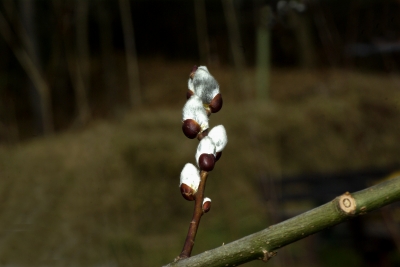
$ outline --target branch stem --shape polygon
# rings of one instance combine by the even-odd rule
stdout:
[[[266,261],[275,255],[276,250],[296,241],[323,230],[336,225],[354,217],[359,216],[400,200],[400,175],[397,175],[390,179],[360,191],[351,194],[347,192],[331,201],[323,205],[278,224],[269,227],[259,232],[255,233],[219,247],[189,258],[174,262],[167,265],[164,267],[202,266],[212,267],[235,266],[254,260],[260,259]]]
[[[190,257],[193,248],[196,235],[199,226],[200,220],[204,212],[203,211],[202,207],[206,182],[208,176],[208,172],[202,170],[199,177],[201,178],[198,190],[195,196],[195,202],[193,216],[189,226],[188,234],[187,235],[182,252],[177,259],[182,259]]]

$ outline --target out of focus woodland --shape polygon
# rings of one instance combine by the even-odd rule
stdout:
[[[83,126],[96,118],[112,118],[132,107],[146,108],[179,103],[181,90],[186,89],[182,81],[187,71],[178,72],[176,64],[184,62],[188,65],[201,64],[210,66],[213,71],[234,71],[232,77],[227,77],[227,82],[237,79],[236,88],[224,91],[241,99],[245,95],[249,100],[255,99],[258,87],[251,79],[253,75],[246,72],[260,68],[268,69],[270,64],[274,67],[320,71],[316,74],[326,80],[331,69],[360,70],[392,76],[396,73],[400,47],[398,40],[400,20],[396,15],[399,7],[397,1],[371,1],[360,3],[356,1],[318,1],[312,2],[278,1],[271,2],[253,1],[112,1],[12,1],[3,0],[0,11],[1,47],[1,142],[17,141]],[[308,94],[307,90],[289,88],[277,89],[268,80],[265,89],[271,88],[270,97],[274,102],[274,91],[297,91],[301,94]],[[164,83],[161,90],[158,83],[164,76],[169,76],[171,80],[179,80],[178,84]],[[262,76],[273,77],[267,69]],[[326,89],[329,94],[335,91]]]
[[[359,190],[388,177],[400,167],[400,1],[356,0],[279,1],[205,0],[183,1],[105,0],[65,1],[1,0],[0,9],[0,266],[157,266],[168,263],[180,253],[193,206],[179,196],[179,173],[186,162],[194,162],[194,144],[181,133],[181,110],[186,100],[187,80],[193,65],[206,65],[218,82],[225,102],[222,110],[210,118],[210,126],[224,123],[230,141],[208,182],[207,195],[213,199],[213,208],[203,219],[197,236],[194,254],[219,246],[317,206],[347,191]],[[395,266],[400,264],[400,205],[391,206],[341,225],[282,249],[268,264],[273,266]],[[261,266],[265,263],[251,262],[248,266]]]

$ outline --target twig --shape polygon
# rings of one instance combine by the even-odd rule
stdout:
[[[197,266],[198,267],[205,266],[209,267],[236,266],[256,259],[267,260],[274,255],[275,250],[313,234],[336,225],[356,216],[362,215],[374,210],[395,202],[400,200],[400,175],[389,180],[355,193],[351,194],[348,192],[321,206],[278,224],[269,227],[261,231],[245,237],[225,245],[189,258],[168,264],[169,267]]]
[[[196,193],[195,200],[194,211],[192,219],[190,223],[188,233],[184,245],[183,249],[177,260],[186,258],[190,257],[193,248],[196,235],[200,220],[203,214],[204,214],[202,206],[204,197],[204,194],[207,176],[208,176],[208,172],[204,171],[201,171],[200,176],[201,178],[198,190]]]

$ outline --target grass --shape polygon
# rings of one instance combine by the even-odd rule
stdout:
[[[194,205],[180,197],[178,185],[180,172],[185,163],[194,161],[194,152],[198,142],[184,138],[180,128],[180,110],[185,101],[186,79],[191,66],[186,62],[177,63],[145,61],[140,64],[144,98],[147,104],[144,108],[135,110],[118,121],[95,121],[84,131],[70,131],[45,139],[37,139],[15,145],[0,148],[0,265],[30,266],[159,266],[169,262],[180,253]],[[275,70],[272,74],[270,103],[255,101],[242,101],[235,90],[230,70],[214,66],[209,69],[220,82],[225,104],[221,112],[212,116],[209,124],[213,126],[223,123],[227,130],[229,141],[221,159],[209,178],[206,193],[213,201],[212,209],[202,220],[194,249],[194,254],[213,248],[269,226],[267,203],[261,201],[261,193],[257,183],[260,177],[314,171],[328,172],[333,171],[387,166],[399,163],[400,109],[400,91],[396,82],[389,75],[374,75],[340,71],[306,72],[291,70]],[[252,70],[248,70],[246,74],[251,85]],[[263,263],[251,263],[247,266],[261,266]]]

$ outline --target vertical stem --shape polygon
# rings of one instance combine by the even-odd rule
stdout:
[[[296,40],[298,45],[297,50],[297,55],[299,62],[301,68],[306,69],[314,69],[316,60],[314,52],[318,50],[314,46],[312,38],[311,28],[309,18],[305,15],[298,12],[294,10],[290,10],[288,14],[289,23],[294,30]]]
[[[139,106],[141,103],[141,96],[139,80],[139,73],[135,43],[134,34],[133,22],[131,12],[130,0],[119,0],[119,4],[123,31],[125,46],[126,61],[127,65],[128,78],[130,101],[131,106]]]
[[[239,24],[235,9],[233,0],[222,0],[222,3],[227,25],[229,38],[235,69],[236,74],[235,76],[237,85],[236,86],[240,88],[243,97],[248,100],[250,93],[247,89],[245,81],[246,78],[244,73],[245,67],[245,56],[244,58],[243,48],[241,40]]]
[[[90,82],[90,51],[88,35],[88,31],[89,1],[76,1],[76,13],[75,17],[77,21],[76,34],[76,47],[78,56],[75,61],[75,95],[77,114],[78,115],[77,122],[80,124],[85,124],[89,120],[90,116],[90,109],[87,96],[89,88]]]
[[[111,15],[108,9],[108,3],[103,2],[100,4],[98,4],[97,13],[98,13],[99,33],[100,40],[101,58],[102,63],[103,79],[107,92],[108,110],[114,113],[120,91],[115,89],[119,87],[118,86],[116,80],[116,66],[114,57],[113,44],[113,37],[112,20]]]
[[[202,170],[200,174],[201,178],[198,190],[195,197],[195,204],[193,216],[189,226],[188,234],[187,235],[182,252],[181,253],[178,258],[179,259],[187,258],[191,256],[191,253],[193,248],[196,235],[198,227],[199,227],[200,220],[203,214],[202,203],[203,205],[204,194],[207,176],[208,176],[208,172]]]
[[[257,30],[256,35],[257,57],[256,62],[257,66],[256,79],[256,95],[259,100],[269,100],[270,71],[270,37],[269,22],[271,14],[270,6],[265,6],[260,9],[258,16],[259,16]]]
[[[39,96],[38,108],[40,113],[43,130],[43,134],[48,135],[53,133],[54,131],[51,96],[51,91],[46,81],[38,63],[35,61],[34,56],[31,51],[34,51],[33,46],[28,34],[22,26],[22,22],[17,18],[15,19],[17,24],[16,31],[19,38],[23,40],[23,45],[19,45],[14,34],[12,29],[1,11],[0,14],[0,33],[12,50],[15,56],[30,79],[35,87]]]

